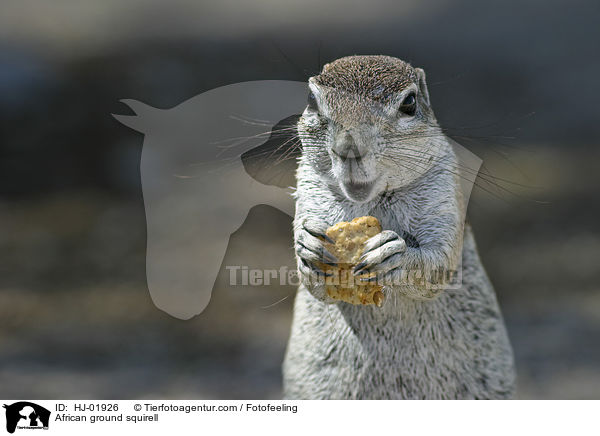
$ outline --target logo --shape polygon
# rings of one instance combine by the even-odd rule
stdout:
[[[8,405],[2,405],[6,410],[6,428],[9,433],[14,433],[16,429],[48,429],[50,416],[51,412],[45,408],[34,403],[25,401],[21,401]]]
[[[157,109],[135,100],[122,100],[136,115],[114,115],[117,120],[144,135],[140,169],[147,228],[146,271],[148,286],[154,305],[179,319],[188,319],[200,313],[207,307],[228,246],[231,234],[241,227],[251,208],[260,205],[270,206],[294,217],[293,191],[271,181],[276,175],[269,171],[290,161],[290,155],[297,138],[293,135],[280,142],[282,154],[273,156],[269,150],[257,148],[264,145],[278,122],[303,112],[305,104],[307,88],[305,83],[267,80],[227,85],[198,95],[170,109]]]
[[[177,318],[188,319],[202,312],[207,306],[228,248],[231,234],[241,227],[252,208],[258,205],[270,206],[293,217],[295,208],[292,186],[295,182],[296,163],[301,151],[300,134],[296,127],[298,119],[306,106],[307,85],[303,82],[262,80],[228,85],[207,91],[168,109],[159,109],[132,99],[121,100],[134,112],[129,115],[112,115],[121,123],[144,134],[140,171],[147,230],[146,263],[147,284],[154,304],[160,309]],[[482,160],[458,144],[451,142],[458,161],[462,198],[467,202]],[[354,143],[342,151],[345,158],[354,157],[358,160],[360,152]],[[412,172],[424,168],[420,152],[412,151],[416,158]],[[251,249],[258,256],[266,245]],[[355,95],[343,96],[354,101]]]

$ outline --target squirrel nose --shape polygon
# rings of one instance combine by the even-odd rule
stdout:
[[[343,161],[345,161],[348,159],[353,159],[360,160],[364,155],[359,149],[353,137],[347,132],[339,139],[338,139],[332,147],[332,152],[337,156]]]

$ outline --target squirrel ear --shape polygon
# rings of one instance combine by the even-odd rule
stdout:
[[[430,101],[429,94],[426,82],[426,76],[424,70],[420,68],[415,68],[416,73],[417,73],[419,89],[428,106],[430,105]]]

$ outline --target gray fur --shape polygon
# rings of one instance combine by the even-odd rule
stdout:
[[[353,56],[336,61],[324,67],[324,72],[308,81],[318,103],[318,111],[307,108],[297,125],[303,148],[297,173],[296,212],[294,231],[301,283],[296,299],[292,329],[284,364],[284,393],[287,398],[310,399],[406,399],[511,398],[515,388],[513,355],[493,289],[480,262],[470,227],[463,226],[465,203],[460,191],[459,166],[451,146],[439,128],[430,106],[424,72],[400,60],[382,56]],[[331,300],[325,293],[322,272],[317,264],[319,258],[334,261],[318,237],[328,226],[364,215],[377,216],[385,231],[368,241],[357,274],[368,271],[377,273],[387,295],[384,307],[356,306]],[[398,113],[399,104],[412,92],[416,93],[417,111],[413,117]],[[462,284],[451,288],[435,272],[462,269]],[[341,141],[347,142],[350,136],[354,153],[350,158],[342,158],[335,152]],[[406,273],[419,272],[423,280],[408,281]],[[418,244],[405,244],[406,235],[411,235]]]

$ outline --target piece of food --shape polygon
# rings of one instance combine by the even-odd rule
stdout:
[[[365,305],[374,304],[379,307],[383,304],[384,296],[380,285],[360,281],[358,277],[353,275],[353,269],[358,263],[366,241],[373,236],[381,232],[382,228],[377,218],[370,216],[365,216],[354,219],[350,222],[340,222],[327,229],[327,234],[336,244],[325,243],[326,248],[338,259],[338,266],[332,266],[325,264],[320,265],[323,270],[333,275],[326,278],[326,291],[331,298],[347,302],[356,305]],[[366,274],[360,277],[370,277]]]

